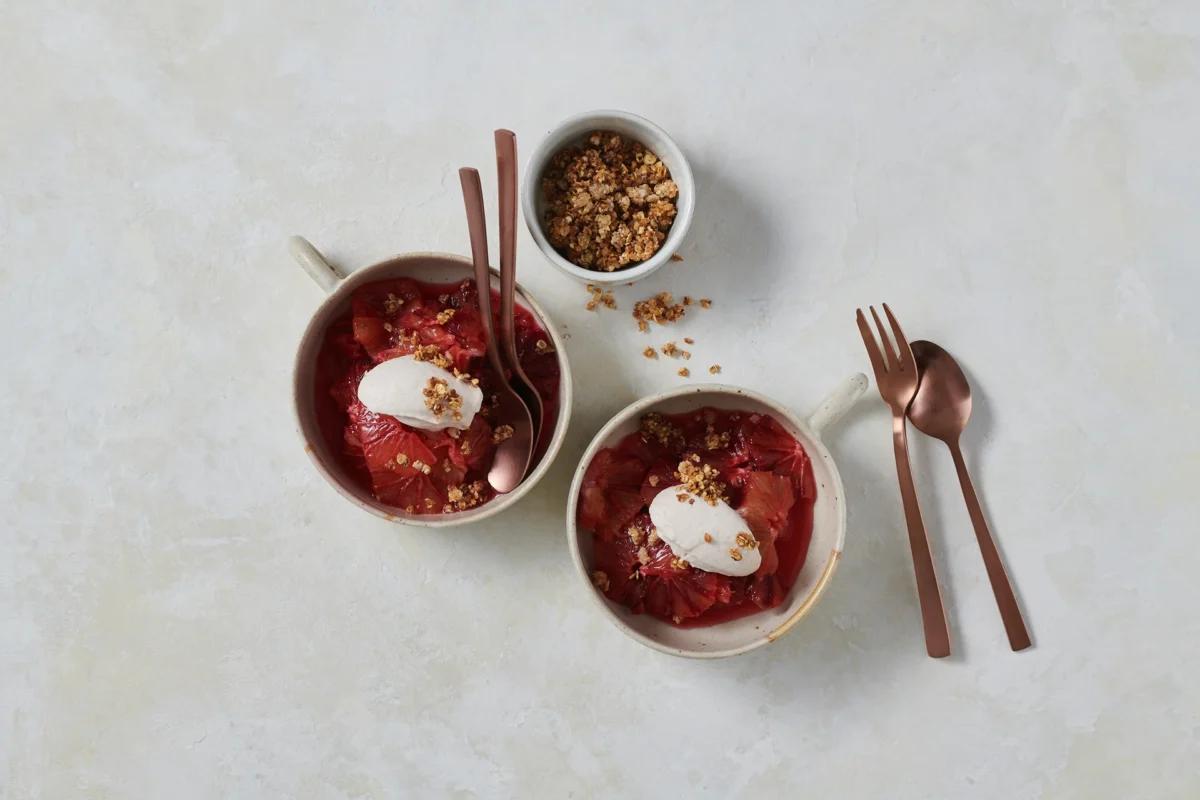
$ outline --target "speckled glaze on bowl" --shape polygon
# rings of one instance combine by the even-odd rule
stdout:
[[[379,501],[353,478],[329,449],[319,430],[314,409],[314,384],[316,357],[329,325],[347,310],[351,295],[358,286],[381,280],[405,277],[427,282],[444,283],[474,278],[471,260],[457,255],[427,252],[403,254],[347,274],[327,261],[308,241],[300,237],[293,237],[289,242],[291,253],[315,282],[329,293],[314,313],[301,338],[293,369],[293,399],[298,428],[306,450],[319,473],[344,497],[356,506],[386,520],[427,527],[450,527],[486,519],[513,505],[532,489],[550,468],[561,446],[569,424],[572,407],[572,378],[564,346],[553,321],[541,306],[518,284],[516,288],[516,303],[531,313],[547,333],[555,349],[560,370],[559,413],[549,444],[542,458],[527,478],[511,492],[497,496],[484,505],[464,511],[434,515],[412,514]],[[493,269],[493,287],[499,289],[499,274]]]
[[[765,396],[743,388],[714,384],[682,387],[639,400],[615,415],[595,436],[578,465],[570,491],[567,510],[568,541],[573,561],[592,601],[614,625],[640,643],[667,654],[695,658],[717,658],[745,653],[779,639],[813,608],[825,590],[843,553],[846,519],[844,490],[835,462],[820,438],[821,431],[838,420],[862,395],[868,385],[865,375],[857,374],[844,381],[808,419],[801,419],[781,404]],[[813,517],[813,534],[807,557],[786,601],[774,608],[708,627],[680,628],[647,614],[635,615],[627,608],[612,601],[592,585],[589,566],[592,556],[592,535],[576,526],[578,498],[586,468],[601,449],[612,446],[639,426],[640,416],[652,411],[669,414],[690,412],[705,406],[769,414],[779,421],[804,447],[811,460],[818,490]]]
[[[695,207],[695,184],[690,166],[682,151],[663,129],[646,119],[628,112],[605,110],[582,113],[567,119],[554,128],[534,151],[527,165],[521,195],[522,211],[528,229],[548,261],[566,274],[583,282],[597,284],[623,284],[638,281],[662,267],[680,247],[690,227]],[[679,189],[676,205],[676,217],[660,249],[649,260],[612,272],[595,271],[574,264],[563,256],[549,243],[543,227],[542,216],[544,205],[541,189],[541,177],[550,159],[563,147],[580,142],[589,133],[596,130],[610,130],[639,141],[658,156],[666,166]]]

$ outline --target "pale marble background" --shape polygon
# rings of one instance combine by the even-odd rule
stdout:
[[[0,412],[8,428],[0,468],[0,793],[7,797],[750,797],[1193,798],[1200,795],[1200,601],[1197,253],[1200,236],[1200,7],[1196,3],[882,2],[531,5],[64,2],[3,2],[0,66],[7,92],[0,123]],[[668,128],[693,159],[700,204],[684,258],[636,289],[620,290],[621,312],[585,313],[585,291],[554,272],[522,234],[522,278],[569,332],[579,398],[569,440],[551,476],[513,512],[472,529],[436,534],[389,525],[350,508],[310,468],[291,426],[289,373],[294,344],[320,293],[285,254],[285,236],[299,231],[348,266],[413,249],[468,249],[455,168],[475,164],[493,185],[491,129],[515,128],[525,155],[559,118],[597,106],[639,111]],[[669,364],[644,362],[628,310],[635,298],[658,289],[713,295],[718,308],[652,340],[694,334],[698,360],[724,364],[724,377],[809,409],[842,376],[867,366],[851,316],[855,305],[889,299],[914,335],[940,340],[963,358],[980,395],[967,450],[1038,641],[1033,652],[1009,653],[950,464],[940,446],[915,441],[916,475],[942,566],[958,653],[947,663],[924,657],[884,409],[874,394],[830,436],[851,500],[847,556],[827,599],[781,643],[741,658],[702,664],[653,654],[596,615],[569,563],[562,533],[563,497],[576,457],[606,417],[639,395],[678,383]]]

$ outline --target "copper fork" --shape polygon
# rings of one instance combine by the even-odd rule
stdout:
[[[856,310],[857,323],[873,368],[881,396],[892,412],[894,452],[902,501],[914,566],[918,597],[928,656],[936,658],[947,657],[950,653],[949,632],[936,574],[911,472],[907,448],[906,412],[917,391],[919,378],[912,350],[896,318],[886,303],[883,307],[895,340],[894,347],[880,318],[873,306],[869,308],[879,335],[878,343],[861,309]]]

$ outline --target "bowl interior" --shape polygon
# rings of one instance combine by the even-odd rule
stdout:
[[[695,197],[692,173],[682,151],[662,129],[647,120],[628,113],[615,112],[594,112],[571,118],[552,131],[535,152],[527,169],[524,201],[526,221],[531,233],[547,257],[563,270],[582,280],[601,283],[626,282],[643,277],[666,261],[679,247],[690,223],[694,210]],[[545,202],[541,188],[541,177],[550,159],[562,148],[582,143],[588,134],[596,130],[610,130],[642,143],[663,161],[679,188],[676,218],[660,250],[650,259],[640,264],[610,273],[590,270],[574,264],[557,252],[546,238],[543,225]]]
[[[722,386],[700,386],[637,402],[621,412],[604,427],[586,451],[575,476],[568,505],[568,524],[572,552],[588,592],[617,626],[646,645],[671,654],[698,657],[718,657],[744,652],[780,637],[815,603],[833,572],[843,547],[845,516],[841,480],[826,448],[796,415],[770,399],[744,389]],[[806,560],[786,601],[775,608],[735,620],[704,628],[679,628],[646,614],[636,615],[606,597],[590,583],[593,536],[575,524],[578,495],[586,467],[600,449],[611,446],[638,428],[640,417],[651,410],[666,413],[689,412],[705,406],[770,414],[802,443],[812,462],[818,495],[814,508],[813,534]]]
[[[571,377],[563,343],[552,321],[541,307],[518,284],[516,292],[516,303],[530,312],[548,334],[556,352],[561,373],[558,398],[559,414],[546,452],[527,478],[512,492],[497,496],[487,503],[465,511],[437,515],[409,514],[398,508],[379,502],[353,478],[330,449],[320,431],[315,410],[315,378],[316,358],[328,327],[348,310],[352,293],[359,286],[381,280],[403,277],[434,283],[449,283],[473,278],[473,267],[468,259],[448,254],[420,253],[400,256],[356,271],[343,280],[318,308],[305,331],[298,350],[294,374],[295,407],[299,426],[308,451],[318,469],[340,493],[361,507],[384,518],[433,527],[463,524],[490,516],[519,499],[536,484],[551,464],[565,436],[571,409]],[[492,285],[498,291],[499,279],[493,270]]]

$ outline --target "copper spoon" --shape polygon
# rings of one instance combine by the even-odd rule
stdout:
[[[1031,641],[1001,557],[984,516],[960,448],[960,436],[968,422],[972,407],[970,387],[960,367],[948,352],[932,342],[921,340],[910,343],[920,377],[918,390],[907,413],[910,420],[917,429],[929,436],[943,441],[950,450],[989,578],[1012,649],[1017,651],[1030,647]]]
[[[516,138],[512,131],[501,129],[495,131],[499,192],[500,259],[500,336],[502,351],[512,369],[512,387],[526,404],[531,416],[534,434],[532,450],[536,455],[542,435],[542,422],[545,418],[542,399],[521,366],[516,345],[515,308],[517,217],[517,171]]]
[[[509,385],[505,376],[505,367],[498,349],[491,310],[491,272],[489,267],[486,224],[481,183],[477,169],[462,167],[459,171],[467,217],[481,320],[486,342],[487,356],[497,377],[496,396],[498,417],[513,428],[512,435],[497,444],[493,463],[487,477],[489,484],[499,493],[510,492],[519,485],[526,473],[532,456],[534,429],[529,409]]]

